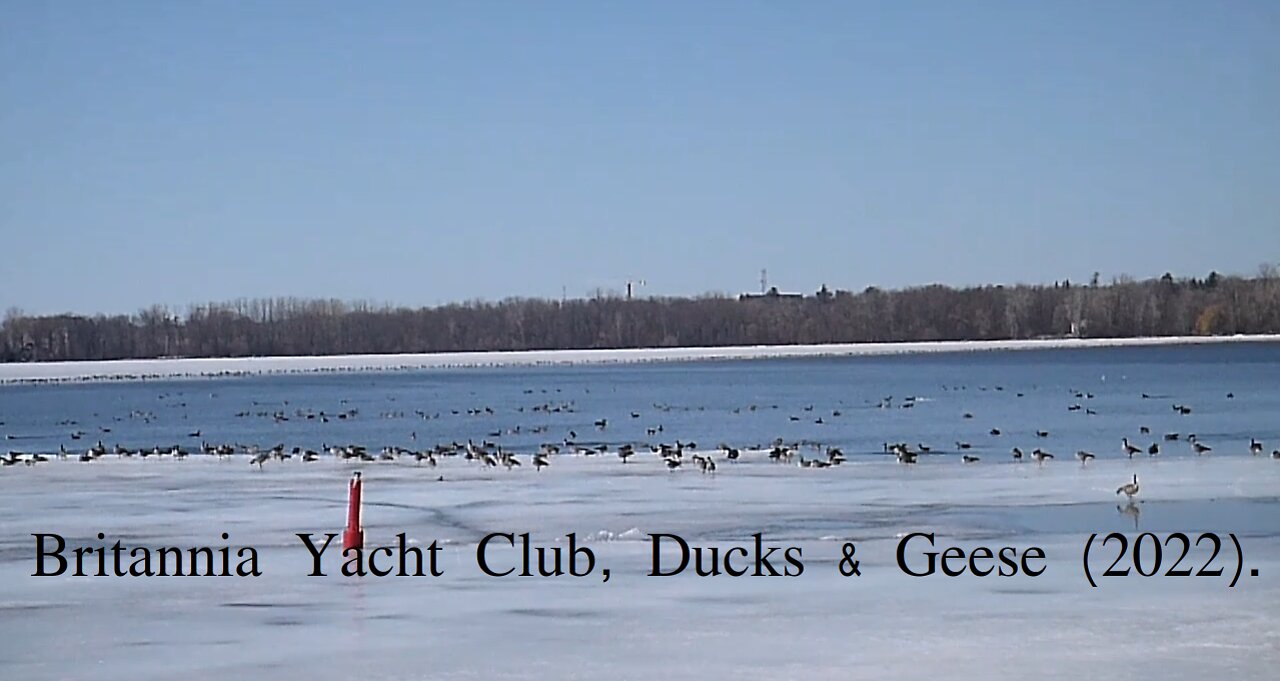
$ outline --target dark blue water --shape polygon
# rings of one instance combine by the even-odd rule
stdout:
[[[701,447],[765,445],[777,438],[841,446],[849,455],[882,456],[884,442],[924,443],[940,455],[931,461],[958,460],[962,441],[983,459],[1006,461],[1011,447],[1042,448],[1064,459],[1085,448],[1103,457],[1120,457],[1120,439],[1126,436],[1144,449],[1156,441],[1165,457],[1194,456],[1184,438],[1192,432],[1213,448],[1212,456],[1246,456],[1250,437],[1265,441],[1267,455],[1280,441],[1280,343],[1199,346],[991,352],[864,358],[792,359],[569,367],[441,370],[358,374],[323,374],[188,380],[0,387],[0,429],[6,449],[27,452],[80,451],[97,442],[134,448],[179,444],[195,451],[201,442],[314,447],[346,443],[421,448],[441,442],[490,441],[522,451],[546,442],[612,443],[694,441]],[[1161,441],[1166,432],[1180,433],[1179,442]],[[1191,407],[1191,414],[1176,413],[1174,404]]]

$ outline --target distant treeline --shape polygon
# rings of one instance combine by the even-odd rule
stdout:
[[[872,287],[857,293],[823,289],[812,295],[626,299],[612,294],[573,300],[511,299],[494,303],[479,302],[415,309],[328,300],[260,299],[191,306],[183,315],[158,306],[128,316],[26,315],[11,309],[0,327],[0,362],[178,357],[219,357],[557,349],[795,344],[853,342],[1016,339],[1071,336],[1106,337],[1280,333],[1280,281],[1274,267],[1264,266],[1256,277],[1210,275],[1202,279],[1165,277],[1138,282],[1122,276],[1108,284],[1060,282],[1049,285],[985,286],[959,289],[935,285],[888,291]]]

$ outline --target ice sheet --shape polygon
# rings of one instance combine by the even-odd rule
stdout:
[[[1076,338],[1019,340],[828,344],[810,345],[524,351],[283,357],[204,358],[0,364],[0,382],[110,380],[317,372],[399,370],[432,368],[596,364],[806,357],[876,356],[888,355],[1016,350],[1104,348],[1280,341],[1280,335],[1238,335],[1234,336],[1199,336],[1084,339]]]
[[[10,513],[0,527],[4,678],[62,678],[90,669],[96,678],[224,678],[229,675],[329,678],[848,678],[1022,677],[1131,678],[1135,672],[1170,678],[1267,678],[1280,661],[1277,521],[1280,462],[1261,458],[972,466],[856,463],[819,471],[769,463],[759,454],[707,476],[690,469],[671,473],[650,453],[625,466],[605,457],[561,456],[545,471],[485,469],[455,458],[434,469],[403,463],[364,467],[367,543],[388,543],[401,530],[420,546],[437,539],[445,544],[442,578],[308,578],[309,557],[293,533],[338,531],[343,521],[345,487],[353,467],[336,461],[287,462],[259,471],[238,460],[99,460],[92,471],[67,463],[9,469],[0,480]],[[59,532],[71,542],[91,541],[97,531],[135,545],[220,545],[219,531],[261,550],[262,578],[169,578],[33,577],[33,532]],[[1088,588],[1077,563],[1088,532],[1236,531],[1260,576],[1229,590],[1221,580],[1140,579]],[[704,546],[742,545],[754,533],[804,549],[806,572],[798,578],[648,577],[651,532],[671,532]],[[1043,546],[1050,569],[1041,578],[908,578],[892,563],[897,539],[910,531],[930,531],[961,544]],[[611,581],[485,577],[475,566],[476,541],[488,531],[527,532],[546,546],[564,545],[563,533],[577,532],[611,571]],[[835,569],[844,541],[856,541],[864,577],[845,580]],[[1136,470],[1144,483],[1137,512],[1125,512],[1114,490]]]

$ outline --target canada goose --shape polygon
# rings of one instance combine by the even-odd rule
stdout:
[[[1148,434],[1151,432],[1150,431],[1149,427],[1145,426],[1140,426],[1140,434]]]
[[[1280,459],[1280,449],[1277,449],[1272,451],[1271,455],[1273,459]]]
[[[1049,432],[1047,431],[1041,430],[1037,430],[1036,433],[1037,437],[1044,438],[1049,436]]]
[[[967,442],[960,441],[956,441],[956,448],[962,450],[966,450],[971,448],[971,444]]]
[[[1166,441],[1177,441],[1180,437],[1179,433],[1175,432],[1172,432],[1164,434],[1163,439]]]
[[[546,454],[540,452],[533,456],[532,462],[538,472],[544,467],[549,466],[549,462],[546,457]]]
[[[255,454],[250,461],[251,466],[255,464],[259,466],[260,470],[262,469],[264,463],[269,459],[271,455],[270,451],[263,451]]]
[[[1023,456],[1022,450],[1018,447],[1013,447],[1011,451],[1012,451],[1012,457],[1016,460],[1022,460]]]
[[[1087,463],[1087,462],[1096,458],[1094,454],[1083,450],[1081,450],[1076,452],[1076,458],[1078,459],[1083,463]]]
[[[740,453],[738,449],[734,448],[728,448],[726,456],[730,460],[736,460],[740,457]]]
[[[1153,443],[1148,447],[1147,453],[1152,456],[1159,454],[1159,447],[1158,443]]]
[[[962,456],[962,461],[967,464],[970,463],[975,463],[979,461],[980,457],[972,455],[966,455],[968,454]]]
[[[1201,455],[1212,450],[1209,446],[1197,441],[1193,443],[1193,447],[1197,455]]]
[[[1258,455],[1262,453],[1263,449],[1263,445],[1255,439],[1251,437],[1249,449],[1252,455]]]
[[[676,469],[681,466],[682,462],[680,459],[672,458],[666,458],[665,461],[666,465],[670,471],[674,471]]]
[[[1122,438],[1122,439],[1122,447],[1125,454],[1131,459],[1136,454],[1142,453],[1140,448],[1129,443],[1127,437]]]
[[[992,428],[989,432],[989,434],[993,436],[997,436],[1001,435],[1001,432],[999,428]]]
[[[1036,448],[1032,453],[1032,457],[1039,463],[1043,464],[1047,460],[1055,458],[1052,454],[1043,450]]]
[[[1138,494],[1140,487],[1139,488],[1138,476],[1134,474],[1131,482],[1123,485],[1116,490],[1116,495],[1124,494],[1131,499]]]

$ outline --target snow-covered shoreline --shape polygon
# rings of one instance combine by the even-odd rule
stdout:
[[[862,356],[998,351],[1194,345],[1248,342],[1280,342],[1280,334],[1265,335],[1191,336],[1083,339],[1073,338],[1023,340],[866,343],[804,345],[513,351],[366,355],[161,359],[0,364],[0,384],[137,380],[325,372],[359,372],[454,368],[565,365]]]

